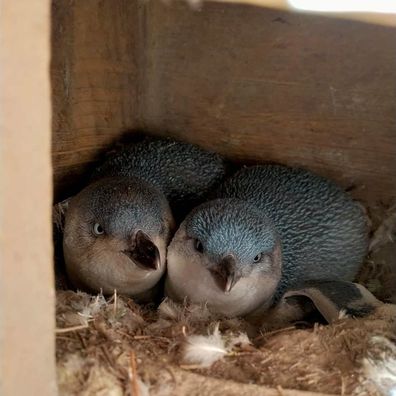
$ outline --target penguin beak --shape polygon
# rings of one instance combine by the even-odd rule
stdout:
[[[131,250],[125,250],[121,252],[126,255],[137,265],[146,270],[155,270],[159,269],[160,265],[160,254],[158,249],[147,234],[140,230],[136,234],[134,242],[134,245]]]
[[[210,270],[213,277],[218,286],[228,295],[236,283],[240,279],[240,275],[237,272],[237,264],[235,258],[230,255],[223,258],[215,268]]]

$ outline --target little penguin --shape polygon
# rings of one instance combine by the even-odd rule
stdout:
[[[147,300],[152,298],[154,288],[164,273],[166,260],[166,249],[174,232],[175,222],[171,207],[183,200],[187,202],[199,202],[209,191],[218,186],[224,177],[225,167],[221,157],[190,144],[167,139],[147,138],[139,143],[127,145],[111,154],[94,172],[90,184],[70,200],[65,216],[63,247],[66,271],[71,282],[77,287],[94,292],[113,293],[115,289],[120,293],[142,300]]]
[[[297,287],[307,281],[322,280],[334,280],[353,281],[365,256],[368,242],[366,218],[360,205],[352,200],[343,190],[332,182],[307,170],[271,164],[243,168],[219,187],[214,199],[195,208],[181,224],[168,249],[168,269],[165,286],[167,295],[175,299],[189,298],[192,302],[207,303],[212,310],[227,316],[245,316],[259,310],[263,312],[277,303],[286,290]]]

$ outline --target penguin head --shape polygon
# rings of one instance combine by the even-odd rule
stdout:
[[[195,302],[207,302],[214,310],[227,315],[234,311],[240,315],[254,309],[257,305],[270,302],[281,276],[281,250],[279,238],[272,222],[257,209],[249,203],[236,199],[218,199],[199,206],[189,214],[176,233],[168,249],[168,263],[167,288],[171,297],[178,299],[188,297]]]
[[[116,290],[121,293],[136,296],[152,288],[159,280],[165,269],[166,247],[170,239],[173,223],[172,215],[166,199],[161,192],[139,179],[114,177],[102,179],[93,183],[72,198],[65,216],[65,226],[63,243],[66,268],[69,278],[76,286],[96,292],[102,290],[106,295]]]

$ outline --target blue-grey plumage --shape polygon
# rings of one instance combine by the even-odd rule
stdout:
[[[66,268],[69,277],[76,286],[94,291],[102,290],[106,294],[111,293],[116,289],[121,293],[137,297],[145,296],[157,283],[165,271],[166,249],[172,235],[174,224],[173,216],[170,206],[184,199],[194,202],[198,201],[222,179],[225,170],[224,164],[219,156],[207,152],[195,146],[166,139],[147,139],[141,142],[125,146],[108,157],[106,161],[94,171],[91,183],[71,200],[65,216],[65,225],[63,243]]]
[[[268,307],[276,301],[284,291],[308,280],[354,280],[367,249],[367,230],[365,217],[361,208],[340,188],[330,181],[305,170],[276,165],[263,165],[244,168],[221,185],[216,195],[218,199],[200,206],[189,215],[178,230],[168,250],[168,264],[167,291],[174,297],[179,298],[193,294],[193,301],[204,300],[225,314],[246,314],[259,306]],[[203,266],[213,279],[208,278],[209,287],[199,293],[191,292],[187,282],[180,273],[185,266],[185,275],[192,272],[191,265],[196,269]],[[181,246],[181,234],[185,241],[192,240],[196,250]],[[223,257],[232,257],[232,265],[224,266]],[[259,279],[266,293],[258,287]],[[241,285],[250,290],[244,292]],[[184,261],[191,262],[189,267]],[[256,298],[251,297],[255,292]]]
[[[355,202],[338,186],[331,181],[303,169],[286,167],[279,165],[267,165],[244,168],[222,185],[217,193],[217,197],[234,197],[251,203],[272,220],[279,235],[282,245],[283,271],[282,282],[293,287],[306,280],[323,280],[328,279],[353,280],[359,269],[367,250],[367,221],[360,205]]]
[[[105,162],[94,171],[93,180],[106,176],[134,176],[146,181],[161,190],[165,195],[173,209],[179,211],[181,206],[189,210],[207,197],[208,193],[212,191],[223,181],[225,174],[225,166],[224,161],[219,155],[204,150],[195,145],[170,139],[163,139],[147,138],[141,142],[125,146],[109,156]]]
[[[71,199],[65,217],[63,244],[64,255],[67,273],[71,281],[76,287],[94,292],[102,291],[106,294],[111,294],[116,290],[121,293],[144,299],[151,297],[150,291],[159,281],[165,270],[166,248],[173,232],[173,219],[169,205],[161,191],[140,179],[115,176],[101,179],[92,183]]]
[[[253,262],[258,252],[268,254],[272,252],[278,240],[278,235],[271,220],[257,208],[244,201],[226,198],[210,201],[200,206],[196,209],[185,219],[186,233],[201,243],[206,255],[210,256],[214,262],[221,259],[224,255],[224,252],[232,252],[233,256],[241,263]],[[241,267],[241,271],[246,274],[249,270],[249,266]]]

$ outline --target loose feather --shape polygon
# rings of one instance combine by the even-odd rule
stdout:
[[[363,365],[364,373],[367,379],[375,384],[377,388],[383,395],[390,396],[396,396],[396,346],[384,337],[378,336],[374,336],[371,341],[372,343],[378,350],[376,354],[372,353],[366,358],[363,361]]]
[[[236,346],[245,347],[252,344],[251,343],[249,339],[249,338],[246,333],[242,333],[242,332],[235,336],[232,336],[230,340],[229,340],[227,344],[229,348],[233,348]]]
[[[183,359],[185,363],[197,365],[201,367],[210,367],[213,363],[222,358],[228,353],[225,343],[217,326],[212,334],[208,336],[198,335],[194,335],[187,337],[185,346]]]

